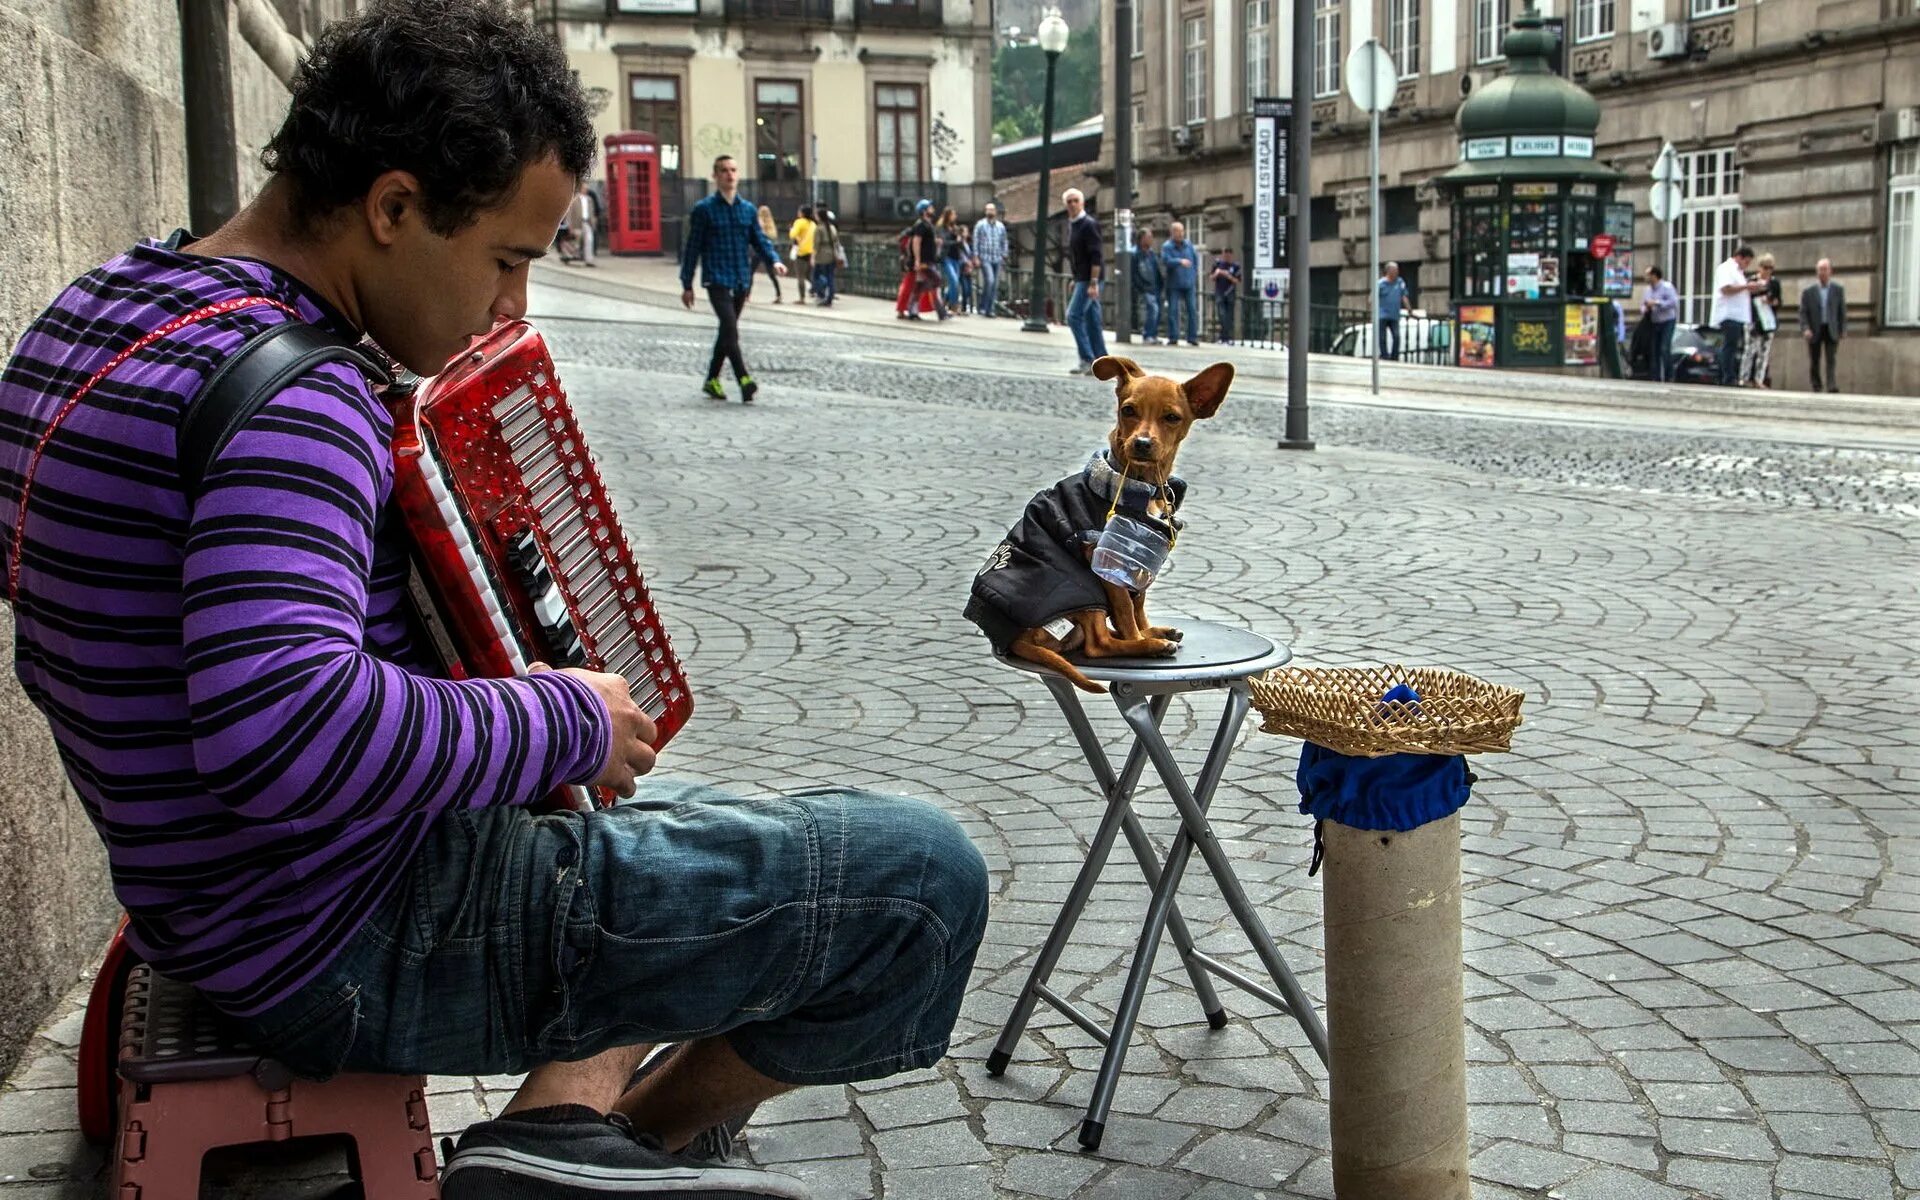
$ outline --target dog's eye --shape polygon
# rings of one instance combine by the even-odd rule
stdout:
[[[1182,419],[1180,415],[1176,413],[1169,413],[1164,419],[1166,424],[1173,425],[1177,425]]]
[[[1137,410],[1133,405],[1129,404],[1121,407],[1121,416],[1131,418],[1137,416]]]

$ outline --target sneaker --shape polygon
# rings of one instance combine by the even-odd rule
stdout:
[[[944,322],[953,318],[954,314],[950,311],[943,311],[938,314],[938,321]]]
[[[1087,374],[1091,372],[1092,366],[1090,362],[1082,361],[1070,369],[1070,374],[1079,375]]]
[[[758,390],[757,384],[751,375],[741,376],[738,382],[741,390],[741,396],[743,403],[752,403]]]
[[[726,392],[719,378],[711,378],[706,380],[702,386],[701,391],[706,395],[713,398],[722,400],[726,399]]]
[[[650,1135],[636,1134],[622,1116],[604,1116],[581,1106],[559,1106],[470,1125],[447,1156],[440,1180],[442,1200],[604,1200],[611,1196],[671,1195],[687,1200],[810,1200],[808,1192],[797,1178],[746,1168],[705,1162],[685,1155],[668,1154]]]
[[[739,1136],[757,1110],[750,1108],[737,1116],[710,1127],[696,1135],[686,1148],[681,1151],[681,1156],[715,1164],[724,1164],[732,1159]],[[639,1085],[642,1080],[665,1065],[679,1047],[670,1045],[653,1054],[635,1070],[627,1085],[628,1092]]]
[[[1142,344],[1149,345],[1158,345],[1159,341],[1156,337],[1150,336],[1142,337]]]

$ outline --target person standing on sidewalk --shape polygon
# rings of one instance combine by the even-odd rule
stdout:
[[[1833,280],[1832,264],[1828,258],[1821,258],[1816,265],[1817,281],[1804,289],[1799,300],[1799,319],[1803,336],[1807,342],[1812,391],[1837,393],[1837,348],[1846,331],[1846,301],[1844,287]],[[1826,386],[1823,390],[1820,362],[1823,353],[1826,361]]]
[[[916,220],[906,233],[908,278],[903,284],[903,293],[897,312],[899,319],[920,320],[924,301],[930,300],[941,322],[952,316],[942,298],[944,280],[940,266],[940,239],[932,220],[932,201],[922,198],[916,207]]]
[[[1669,382],[1673,381],[1672,344],[1679,311],[1679,297],[1672,285],[1665,280],[1662,268],[1656,265],[1648,267],[1645,276],[1648,287],[1642,301],[1642,313],[1651,330],[1650,379],[1656,382]]]
[[[1090,374],[1094,360],[1107,355],[1102,324],[1100,292],[1104,270],[1102,238],[1097,220],[1086,211],[1084,197],[1079,189],[1069,189],[1062,195],[1069,219],[1068,242],[1073,288],[1067,311],[1067,323],[1074,338],[1080,360],[1071,373]]]
[[[831,307],[834,299],[837,270],[844,256],[836,215],[823,207],[816,210],[812,280],[814,294],[820,307]]]
[[[950,206],[941,211],[937,228],[939,239],[939,266],[945,285],[944,298],[947,310],[953,312],[961,311],[961,267],[965,251],[960,238],[960,223],[955,209]]]
[[[1386,262],[1384,272],[1377,284],[1377,335],[1380,339],[1380,356],[1383,360],[1398,361],[1401,349],[1401,314],[1410,307],[1407,295],[1407,284],[1400,276],[1397,262]]]
[[[811,205],[802,205],[788,231],[797,289],[797,303],[805,304],[810,286],[815,245],[815,214]]]
[[[997,206],[991,202],[985,204],[984,215],[973,227],[972,244],[978,267],[977,296],[980,316],[994,317],[1001,272],[1008,253],[1007,226],[999,219]]]
[[[1218,253],[1211,273],[1219,330],[1219,341],[1223,344],[1231,344],[1237,329],[1235,322],[1238,294],[1243,270],[1234,259],[1232,247],[1223,247]]]
[[[1771,344],[1778,325],[1778,310],[1782,297],[1781,285],[1775,274],[1775,259],[1771,253],[1760,255],[1756,262],[1761,288],[1753,301],[1753,322],[1748,331],[1740,372],[1740,387],[1770,388],[1770,362]]]
[[[1714,298],[1709,321],[1722,333],[1722,344],[1719,351],[1717,381],[1722,386],[1735,386],[1738,381],[1746,330],[1753,320],[1753,296],[1762,286],[1747,278],[1746,271],[1753,261],[1754,253],[1750,246],[1740,245],[1731,257],[1720,264],[1714,276]]]
[[[711,175],[716,189],[691,209],[680,267],[683,305],[691,310],[696,300],[692,281],[696,266],[703,267],[703,283],[719,326],[702,392],[718,400],[727,398],[720,379],[723,362],[731,362],[744,404],[753,402],[758,387],[745,367],[738,332],[739,313],[750,292],[755,271],[753,259],[759,257],[775,281],[787,272],[751,203],[737,194],[739,167],[730,154],[716,157]],[[763,206],[759,211],[770,222],[770,211]]]
[[[757,219],[760,230],[769,245],[776,245],[778,238],[778,233],[771,207],[762,204],[757,211]],[[767,273],[774,289],[774,304],[782,303],[782,298],[779,280],[781,275],[775,273],[771,263],[767,268]],[[776,249],[775,263],[778,261]]]
[[[1154,248],[1151,228],[1142,228],[1137,235],[1135,252],[1131,260],[1133,292],[1140,299],[1144,312],[1144,321],[1141,326],[1143,344],[1156,344],[1165,274],[1162,262]]]
[[[1167,344],[1172,345],[1181,339],[1180,314],[1184,305],[1185,337],[1188,345],[1198,346],[1198,328],[1195,292],[1197,277],[1198,253],[1186,237],[1186,230],[1183,222],[1175,221],[1170,224],[1169,240],[1162,246],[1161,259],[1165,274],[1165,300],[1168,330]]]

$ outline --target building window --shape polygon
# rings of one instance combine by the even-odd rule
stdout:
[[[1575,42],[1584,42],[1611,38],[1616,31],[1615,0],[1575,0]]]
[[[1739,243],[1741,172],[1731,147],[1680,154],[1677,161],[1683,192],[1681,210],[1672,225],[1673,260],[1668,276],[1681,298],[1681,321],[1692,326],[1706,322],[1713,304],[1713,279],[1716,267],[1730,256]]]
[[[1248,0],[1244,7],[1246,24],[1246,52],[1245,69],[1247,110],[1251,112],[1252,100],[1272,94],[1272,49],[1271,0]]]
[[[1920,142],[1907,142],[1893,146],[1890,158],[1885,313],[1882,323],[1890,325],[1920,325]]]
[[[1510,0],[1474,0],[1475,60],[1478,64],[1502,60],[1504,40],[1510,25]]]
[[[1316,98],[1338,95],[1341,89],[1342,42],[1341,31],[1341,0],[1315,0],[1314,17],[1314,94]]]
[[[653,134],[659,141],[660,167],[662,171],[680,171],[681,165],[682,117],[678,79],[673,77],[634,75],[629,77],[629,100],[627,129]]]
[[[1204,17],[1190,17],[1183,22],[1183,119],[1188,124],[1200,123],[1206,119],[1206,92],[1207,70],[1206,29]]]
[[[1691,0],[1691,17],[1698,18],[1712,16],[1728,12],[1734,11],[1737,6],[1737,0]]]
[[[801,85],[798,81],[762,80],[755,83],[755,150],[757,165],[756,178],[762,181],[798,180],[805,176],[804,143],[804,122],[801,104]]]
[[[1144,48],[1146,27],[1145,0],[1135,0],[1132,6],[1132,38],[1131,53],[1132,57],[1142,57],[1145,52]]]
[[[1143,141],[1146,119],[1146,106],[1143,100],[1135,100],[1130,103],[1131,115],[1132,145],[1137,149],[1144,145]]]
[[[920,87],[908,84],[877,84],[874,93],[876,164],[876,179],[886,184],[921,180],[921,150],[922,120]]]
[[[1399,77],[1403,79],[1418,77],[1421,68],[1420,41],[1421,36],[1420,0],[1388,0],[1388,12],[1385,44],[1389,54],[1395,63]]]
[[[1418,233],[1420,225],[1420,209],[1415,187],[1409,186],[1382,188],[1382,234]]]

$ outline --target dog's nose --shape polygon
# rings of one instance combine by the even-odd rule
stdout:
[[[1131,443],[1132,452],[1137,457],[1146,457],[1152,454],[1154,447],[1153,440],[1149,437],[1134,437]]]

